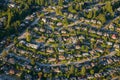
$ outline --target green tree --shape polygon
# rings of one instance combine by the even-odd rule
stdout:
[[[18,42],[18,38],[16,36],[14,39],[14,44],[17,44]]]
[[[4,50],[2,53],[2,57],[6,57],[8,53],[8,52]]]
[[[66,16],[63,21],[64,26],[67,26],[68,25],[68,21]]]
[[[32,38],[30,33],[27,29],[26,36],[26,41],[29,42],[30,42]]]
[[[75,9],[78,10],[80,9],[79,4],[76,4]]]
[[[106,22],[106,18],[104,14],[100,14],[97,16],[97,20],[98,19],[104,24]]]
[[[81,75],[84,76],[85,76],[86,72],[86,68],[83,66],[81,70]]]
[[[94,74],[94,70],[90,70],[90,74],[93,75]]]
[[[58,5],[61,6],[63,5],[63,0],[58,0]]]
[[[111,2],[107,1],[109,2],[106,2],[105,9],[107,12],[111,13],[112,16],[114,16],[114,13],[112,7]]]
[[[87,17],[88,18],[92,18],[93,17],[93,13],[92,10],[88,12]]]

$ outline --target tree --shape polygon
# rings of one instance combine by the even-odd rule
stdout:
[[[73,6],[69,6],[68,9],[68,11],[72,13],[76,13],[76,11],[77,10],[73,9]]]
[[[81,75],[84,76],[85,76],[86,72],[86,68],[83,66],[81,70]]]
[[[42,76],[42,72],[38,72],[38,77],[41,78]]]
[[[81,3],[79,7],[81,11],[82,9],[83,11],[83,6],[82,8],[83,5]]]
[[[92,18],[93,14],[92,10],[91,12],[90,10],[87,15],[87,18]]]
[[[6,28],[10,28],[11,20],[13,15],[10,9],[9,8],[7,12],[7,16],[8,20],[7,18],[7,24]]]
[[[79,4],[76,4],[75,9],[78,10],[79,10]]]
[[[104,24],[106,22],[106,18],[104,14],[100,14],[97,16],[97,20],[98,19]]]
[[[114,16],[114,14],[111,3],[109,2],[107,2],[105,6],[105,10],[110,13],[111,13],[112,16]]]
[[[26,37],[26,41],[29,42],[30,42],[32,38],[30,33],[27,28]]]
[[[32,57],[31,62],[32,63],[30,64],[35,65],[35,61]]]
[[[63,4],[63,0],[59,0],[58,3],[59,6],[62,6]]]
[[[14,39],[14,44],[17,44],[18,42],[18,40],[16,36]]]
[[[94,74],[94,70],[90,70],[90,74],[93,75]]]
[[[8,52],[4,50],[2,53],[2,57],[6,57],[8,53]]]
[[[56,14],[61,15],[62,15],[62,12],[60,8],[58,6],[56,9]]]
[[[97,15],[97,11],[95,10],[93,10],[93,17],[94,19]]]
[[[68,25],[68,21],[66,16],[63,21],[64,26],[67,26]]]

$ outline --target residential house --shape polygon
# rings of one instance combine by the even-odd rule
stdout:
[[[14,64],[15,64],[15,59],[13,58],[9,58],[8,61],[9,63]]]
[[[52,62],[56,61],[56,58],[48,58],[49,63],[50,62]]]
[[[80,45],[75,45],[75,49],[80,49]]]
[[[107,42],[106,41],[107,45],[112,46],[114,44],[111,42]]]
[[[46,52],[49,53],[53,53],[54,52],[53,48],[50,48],[50,47],[46,49]]]
[[[102,23],[99,21],[97,21],[97,24],[101,25]]]
[[[83,56],[89,56],[91,54],[87,53],[82,53]]]
[[[113,46],[114,48],[118,48],[119,49],[120,48],[120,44],[115,43]]]
[[[37,49],[41,46],[38,44],[27,43],[26,46],[29,47],[36,49]]]
[[[13,3],[11,3],[7,5],[11,8],[14,8],[15,6],[15,4]]]
[[[59,23],[58,21],[57,26],[62,26],[63,25],[60,21]]]
[[[117,38],[116,34],[112,34],[111,38],[113,39],[117,39]]]
[[[91,20],[91,23],[96,24],[98,22],[95,20]]]
[[[59,60],[65,60],[65,57],[61,55],[59,56]]]
[[[102,53],[104,52],[102,49],[98,48],[96,48],[95,51]]]

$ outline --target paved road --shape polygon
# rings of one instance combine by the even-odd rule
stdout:
[[[106,28],[115,20],[120,18],[120,16],[116,16],[115,18],[106,22],[102,27],[102,28]]]
[[[38,23],[38,22],[40,18],[39,16],[33,23],[32,22],[30,26],[32,26]]]
[[[105,57],[109,57],[115,55],[117,53],[111,53],[109,54],[104,56],[98,57],[94,57],[90,59],[86,59],[76,62],[72,62],[68,63],[70,62],[63,64],[43,64],[36,62],[37,65],[42,66],[60,66],[64,65],[75,64],[73,65],[78,64],[79,64],[83,63],[97,59],[100,59]]]

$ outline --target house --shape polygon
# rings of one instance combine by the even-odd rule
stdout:
[[[15,64],[15,59],[13,58],[9,58],[8,61],[9,63],[14,64]]]
[[[61,31],[62,34],[66,34],[67,32],[64,30]]]
[[[77,37],[71,37],[72,42],[74,45],[77,41]]]
[[[82,57],[82,55],[78,54],[74,54],[75,57]]]
[[[31,20],[32,19],[31,16],[28,16],[24,19],[27,20]]]
[[[45,24],[46,22],[46,18],[42,18],[42,20]]]
[[[90,21],[89,20],[85,20],[85,22],[89,23]]]
[[[99,21],[97,21],[97,24],[101,25],[102,23]]]
[[[77,30],[79,30],[81,28],[78,26],[73,27]]]
[[[61,55],[59,56],[59,60],[65,60],[65,57]]]
[[[28,69],[32,69],[32,66],[27,64],[26,67]]]
[[[118,10],[116,11],[120,12],[120,7],[116,9]]]
[[[103,35],[106,37],[109,37],[109,34],[105,32]]]
[[[10,69],[9,72],[10,75],[14,75],[15,73],[16,72],[12,69]]]
[[[107,42],[106,41],[107,45],[112,46],[114,44],[111,42]]]
[[[78,39],[84,39],[86,38],[82,35],[78,37],[80,38]]]
[[[40,32],[45,32],[45,29],[41,28],[40,29],[39,28]]]
[[[116,34],[112,34],[111,38],[113,39],[117,39],[117,38]]]
[[[57,20],[57,18],[55,17],[50,18],[53,20]]]
[[[46,51],[48,53],[53,53],[54,52],[53,48],[47,48]]]
[[[60,21],[59,23],[58,21],[57,26],[62,26],[63,25]]]
[[[18,43],[21,44],[25,44],[27,43],[23,40],[22,40]]]
[[[89,56],[89,53],[82,53],[83,56]]]
[[[107,63],[109,64],[113,62],[112,59],[107,59]]]
[[[49,62],[53,62],[56,61],[56,58],[49,58],[48,60]]]
[[[10,3],[8,6],[11,8],[14,8],[15,6],[15,4],[14,3]]]
[[[117,30],[116,31],[120,32],[118,31],[120,31],[120,27],[119,27],[115,29]]]
[[[26,46],[29,47],[36,49],[37,49],[41,46],[38,44],[27,43]]]
[[[96,51],[95,50],[91,50],[90,52],[89,50],[90,55],[91,55],[95,56],[96,55]]]
[[[81,17],[80,20],[82,23],[84,21],[84,17]]]
[[[97,77],[101,77],[101,74],[99,73],[95,73],[94,76]]]
[[[75,49],[80,49],[80,46],[79,45],[75,45]]]
[[[69,14],[68,17],[69,18],[73,18],[74,17],[73,14]]]
[[[20,26],[24,27],[26,25],[23,23],[21,23]]]
[[[74,19],[78,19],[79,17],[76,15],[74,15]]]
[[[92,29],[89,29],[89,33],[96,33],[96,31]]]
[[[96,24],[98,22],[95,20],[91,20],[91,23]]]
[[[55,71],[53,72],[57,72],[58,73],[62,71],[58,70],[60,69],[58,68],[53,70]]]
[[[109,26],[109,29],[114,29],[114,24],[112,22]]]
[[[90,63],[90,64],[93,68],[95,65],[95,63]]]
[[[61,53],[65,52],[64,51],[64,49],[57,48],[59,49],[57,50]]]
[[[98,52],[103,53],[103,50],[99,48],[94,49]]]
[[[101,31],[97,31],[97,34],[101,36],[102,34],[102,32]]]
[[[49,42],[53,42],[56,41],[52,38],[50,38],[46,41]]]
[[[120,46],[120,45],[116,43],[112,46],[115,48],[118,48],[119,50]]]

